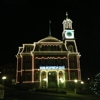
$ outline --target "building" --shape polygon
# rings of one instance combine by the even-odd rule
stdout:
[[[16,82],[17,84],[22,83],[23,85],[26,84],[34,87],[43,88],[55,88],[60,87],[64,88],[68,87],[72,87],[75,79],[77,79],[79,83],[81,81],[81,77],[80,62],[80,54],[78,51],[74,36],[74,31],[72,28],[72,20],[68,18],[68,14],[66,12],[66,18],[63,22],[62,24],[63,24],[62,40],[60,40],[50,35],[45,38],[42,39],[37,42],[35,42],[31,44],[23,44],[20,48],[19,46],[19,50],[16,56],[17,60],[17,65]]]

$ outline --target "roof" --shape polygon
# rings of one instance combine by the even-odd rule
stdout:
[[[48,36],[47,37],[40,40],[37,42],[62,42],[62,41],[50,35]]]

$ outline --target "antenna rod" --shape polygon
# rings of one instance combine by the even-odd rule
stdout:
[[[51,26],[50,28],[51,21],[49,19],[49,35],[51,35]]]
[[[68,12],[66,12],[66,18],[68,18]]]

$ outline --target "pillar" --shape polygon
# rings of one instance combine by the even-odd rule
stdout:
[[[46,88],[48,88],[48,71],[46,71]]]
[[[57,84],[59,88],[59,71],[57,71]]]
[[[40,89],[41,87],[41,69],[40,71]]]
[[[66,82],[65,75],[65,71],[63,71],[63,76],[64,84],[64,88],[66,88]]]

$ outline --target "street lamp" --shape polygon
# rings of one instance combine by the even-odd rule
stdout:
[[[8,78],[5,76],[2,77],[3,83],[4,86],[4,81]]]
[[[82,82],[81,80],[81,84],[84,84],[83,80]]]
[[[74,80],[75,84],[75,94],[76,92],[76,83],[79,81],[76,79]]]
[[[4,76],[3,75],[2,80],[4,80],[8,77]]]
[[[83,86],[84,82],[82,80],[81,83],[81,88],[83,92],[83,88],[84,84]]]
[[[79,81],[76,79],[73,81],[76,83]]]

